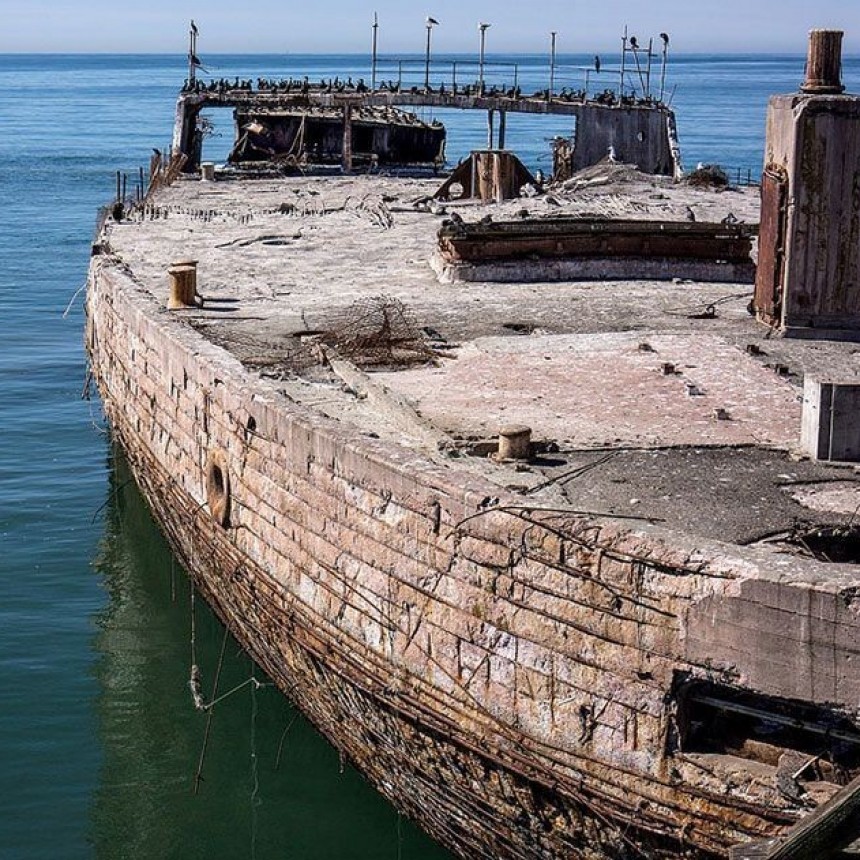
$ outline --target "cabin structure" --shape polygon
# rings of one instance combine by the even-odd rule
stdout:
[[[351,169],[357,123],[366,111],[429,107],[487,111],[489,148],[505,149],[506,119],[508,113],[540,114],[571,117],[573,127],[569,170],[576,171],[600,162],[611,153],[614,160],[634,165],[643,173],[680,177],[681,165],[673,110],[659,101],[600,101],[543,94],[527,96],[520,93],[500,94],[460,93],[442,87],[436,90],[414,88],[410,90],[334,91],[319,85],[297,88],[290,92],[250,89],[246,85],[215,89],[201,88],[181,93],[177,102],[172,147],[174,155],[185,156],[185,173],[195,173],[200,167],[202,141],[198,122],[201,112],[208,108],[233,108],[236,120],[238,141],[251,122],[260,118],[324,112],[340,116],[338,140],[341,146],[341,160],[346,170]]]

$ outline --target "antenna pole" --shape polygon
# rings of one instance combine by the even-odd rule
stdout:
[[[625,72],[627,48],[628,34],[627,26],[625,24],[622,40],[622,52],[620,70],[620,97],[623,97],[624,93],[624,88]]]
[[[662,102],[664,97],[666,94],[666,64],[669,58],[669,42],[668,38],[663,38],[663,65],[660,71],[660,101]]]
[[[425,73],[424,88],[425,92],[429,90],[430,82],[430,69],[431,41],[432,25],[429,20],[426,24],[426,41],[425,64]]]
[[[189,84],[194,85],[196,78],[196,69],[199,62],[197,56],[197,43],[198,29],[193,19],[190,21],[189,38],[189,52],[188,56],[189,66]]]
[[[372,28],[372,53],[371,76],[371,91],[375,93],[376,87],[377,57],[378,21],[378,17],[376,12],[374,12],[374,18]]]
[[[480,40],[479,51],[479,93],[483,96],[484,90],[485,47],[486,31],[490,26],[490,23],[479,23]]]
[[[189,68],[188,73],[189,83],[193,84],[196,77],[196,70],[193,59],[195,53],[194,49],[195,47],[194,43],[195,41],[193,29],[189,29],[189,45],[188,60]]]
[[[647,83],[647,88],[646,97],[650,98],[651,94],[651,84],[652,62],[653,37],[649,39],[648,54],[648,61],[646,77]]]

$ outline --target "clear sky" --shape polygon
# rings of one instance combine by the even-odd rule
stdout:
[[[845,29],[845,52],[860,53],[860,0],[561,0],[478,0],[425,0],[420,5],[408,0],[370,0],[358,3],[348,0],[225,0],[0,0],[0,52],[61,52],[184,53],[189,19],[195,18],[200,30],[199,53],[278,53],[363,52],[368,50],[373,12],[379,13],[379,49],[382,54],[424,51],[424,19],[429,14],[441,22],[433,35],[433,51],[470,52],[476,50],[478,21],[491,22],[486,51],[545,51],[551,30],[557,30],[559,53],[615,50],[625,23],[642,41],[663,31],[670,33],[673,51],[684,52],[805,51],[808,30],[814,27]]]

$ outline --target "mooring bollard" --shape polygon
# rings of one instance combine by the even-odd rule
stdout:
[[[201,181],[214,181],[215,177],[215,166],[213,162],[202,162],[200,165]]]
[[[531,428],[523,425],[510,425],[500,429],[497,459],[501,461],[506,460],[526,460],[530,458],[531,438]]]
[[[168,309],[184,309],[196,306],[197,287],[197,261],[186,261],[171,265],[168,270],[170,289],[168,303]]]

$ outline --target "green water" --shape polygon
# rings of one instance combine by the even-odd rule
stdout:
[[[211,731],[200,765],[208,714],[195,710],[189,686],[193,628],[194,656],[202,671],[204,698],[211,701],[225,630],[199,597],[193,598],[189,579],[172,558],[133,482],[121,455],[114,451],[103,537],[93,564],[109,595],[108,604],[97,620],[95,673],[101,690],[95,705],[97,729],[104,754],[93,807],[91,836],[97,858],[206,858],[298,858],[309,860],[384,858],[440,858],[447,856],[375,794],[250,662],[232,637],[227,636],[218,694],[228,696],[213,708]],[[198,766],[202,777],[194,794]]]

